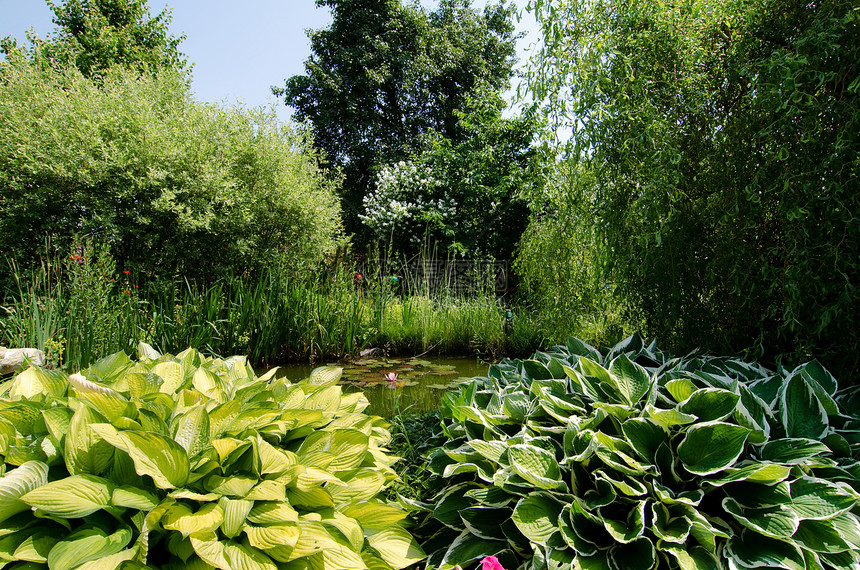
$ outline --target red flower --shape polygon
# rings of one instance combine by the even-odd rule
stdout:
[[[123,274],[128,275],[130,275],[130,270],[123,270]]]

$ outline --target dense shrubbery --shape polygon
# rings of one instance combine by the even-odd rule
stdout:
[[[836,372],[857,370],[860,341],[857,323],[860,270],[860,175],[860,35],[856,2],[845,0],[802,2],[756,0],[679,3],[556,0],[531,0],[546,40],[529,65],[531,89],[560,124],[572,130],[572,154],[589,186],[588,192],[570,191],[558,199],[583,203],[582,210],[591,213],[600,247],[608,252],[605,281],[613,282],[624,302],[641,314],[649,335],[683,351],[701,346],[718,353],[735,353],[754,346],[771,363],[781,354],[796,363],[816,356]],[[555,237],[570,225],[566,209],[549,206],[530,230],[544,241],[544,255],[560,272],[579,273],[580,256],[556,255]],[[581,247],[590,248],[590,234],[585,234]]]
[[[37,47],[33,55],[13,50],[0,69],[0,256],[31,261],[48,238],[65,249],[77,235],[108,245],[119,268],[135,270],[139,276],[215,277],[279,263],[298,274],[314,267],[339,239],[339,209],[332,183],[319,171],[316,156],[305,135],[277,121],[274,111],[227,109],[193,102],[186,77],[169,67],[156,74],[143,76],[116,66],[103,72],[98,83],[88,80],[76,68],[47,65]]]
[[[697,569],[773,567],[796,569],[842,569],[860,565],[860,519],[857,514],[860,485],[860,422],[857,418],[856,389],[839,390],[836,381],[816,360],[789,370],[771,371],[755,363],[693,354],[676,359],[632,336],[604,353],[575,339],[523,362],[506,360],[490,367],[488,376],[460,386],[457,392],[446,394],[441,410],[446,443],[429,455],[430,469],[436,474],[439,493],[416,505],[429,511],[421,532],[427,533],[428,567],[446,569],[496,554],[507,568],[536,569]]]
[[[175,356],[158,354],[142,345],[143,357],[136,363],[120,352],[75,375],[31,367],[0,387],[0,537],[0,559],[11,568],[49,567],[54,569],[145,568],[293,569],[402,568],[421,560],[423,553],[403,525],[407,512],[378,496],[397,476],[390,466],[397,460],[384,450],[390,438],[385,421],[362,413],[368,403],[361,393],[344,395],[337,385],[341,369],[322,367],[298,384],[256,376],[244,358],[208,359],[191,349]]]

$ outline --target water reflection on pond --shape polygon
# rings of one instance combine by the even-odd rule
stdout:
[[[370,402],[369,414],[390,417],[394,411],[423,412],[438,408],[444,391],[459,382],[478,376],[486,376],[489,363],[470,357],[451,358],[422,357],[418,358],[371,358],[345,363],[291,364],[280,366],[277,375],[295,381],[307,378],[313,369],[322,365],[339,366],[345,368],[341,383],[345,392],[362,391]],[[384,376],[392,372],[397,374],[397,385],[392,388]]]

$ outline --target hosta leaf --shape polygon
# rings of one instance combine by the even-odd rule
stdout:
[[[9,386],[8,396],[13,400],[26,399],[42,394],[49,394],[55,397],[64,397],[69,384],[64,375],[59,371],[46,370],[36,366],[31,366],[14,377]]]
[[[730,539],[726,547],[726,555],[739,566],[746,568],[769,567],[784,568],[790,570],[806,570],[804,558],[799,549],[793,544],[767,537],[757,533],[745,530]]]
[[[590,489],[582,495],[584,505],[590,509],[594,509],[600,507],[613,503],[617,497],[614,485],[608,481],[606,477],[594,479],[594,489]]]
[[[452,568],[456,565],[468,566],[472,563],[487,556],[494,555],[505,548],[505,543],[497,541],[490,541],[478,538],[466,531],[457,536],[447,549],[439,567]]]
[[[256,477],[245,475],[236,475],[225,477],[219,475],[213,474],[205,479],[204,487],[208,491],[221,495],[240,498],[244,498],[248,494],[258,481]]]
[[[857,516],[850,512],[846,512],[837,515],[827,520],[845,541],[856,551],[860,551],[860,521]]]
[[[138,552],[136,548],[132,548],[121,551],[111,555],[87,562],[78,567],[74,570],[104,570],[108,568],[115,568],[118,570],[129,570],[133,568],[146,568],[138,564],[122,564],[134,559]]]
[[[517,444],[509,447],[508,452],[511,467],[518,475],[538,488],[543,489],[566,489],[566,484],[562,481],[560,468],[553,454],[537,446],[525,444]]]
[[[645,509],[646,505],[646,501],[638,501],[630,505],[625,505],[630,507],[624,520],[614,518],[620,515],[623,516],[623,512],[617,508],[612,509],[612,517],[604,516],[602,509],[601,516],[605,528],[616,541],[623,544],[631,543],[642,536],[644,532]]]
[[[628,442],[636,451],[640,458],[647,462],[653,462],[658,448],[662,444],[668,442],[668,434],[663,426],[653,421],[646,418],[639,417],[629,419],[622,424],[622,429]]]
[[[797,532],[792,537],[797,543],[807,549],[817,552],[837,553],[849,550],[853,547],[845,541],[829,520],[802,520],[799,525]]]
[[[562,506],[554,500],[544,495],[533,495],[520,500],[515,507],[512,519],[522,534],[531,541],[537,544],[546,546],[552,537],[558,533],[558,521]]]
[[[61,538],[53,529],[38,531],[28,537],[17,547],[12,555],[12,560],[18,560],[42,563],[47,562],[47,557],[53,547]],[[0,558],[6,554],[0,551]]]
[[[648,494],[648,488],[639,480],[635,477],[626,476],[622,474],[612,475],[610,470],[598,470],[593,473],[595,481],[606,481],[619,492],[626,496],[635,497]]]
[[[744,384],[739,384],[738,388],[741,398],[735,410],[734,415],[735,420],[741,425],[751,430],[750,438],[750,442],[756,444],[760,444],[765,442],[769,439],[771,431],[771,425],[770,420],[773,414],[767,404]]]
[[[339,381],[343,372],[343,368],[337,367],[324,366],[316,368],[312,371],[307,381],[308,385],[323,387],[335,386]]]
[[[829,425],[826,411],[813,389],[800,373],[788,379],[780,399],[780,417],[787,436],[791,438],[806,438],[820,440],[827,432]]]
[[[389,474],[373,468],[362,468],[355,472],[349,482],[347,486],[327,486],[328,493],[336,503],[341,504],[352,502],[356,502],[373,499],[394,476],[393,473]]]
[[[701,421],[705,422],[723,419],[734,411],[740,398],[738,394],[719,388],[703,388],[696,391],[687,399],[678,405],[678,409],[684,413],[694,415]]]
[[[49,514],[64,518],[79,518],[95,512],[110,505],[113,484],[103,478],[90,475],[75,475],[51,482],[34,489],[21,497],[22,501]]]
[[[289,555],[289,560],[293,560],[314,554],[323,550],[330,549],[336,550],[343,547],[327,529],[322,524],[318,522],[299,519],[298,524],[301,530],[298,541],[292,550]]]
[[[709,422],[695,425],[689,428],[683,440],[678,447],[678,456],[688,471],[698,475],[707,475],[721,471],[733,465],[742,452],[750,430],[737,425],[720,422]]]
[[[210,427],[209,422],[209,416],[204,404],[200,404],[192,407],[173,420],[175,426],[173,435],[174,439],[186,452],[189,458],[193,458],[203,450],[208,448]]]
[[[20,498],[35,489],[47,484],[48,466],[44,463],[36,461],[24,463],[18,467],[7,472],[0,478],[0,522],[4,521],[15,514],[30,509],[29,505]]]
[[[179,362],[160,362],[151,369],[152,373],[160,377],[163,381],[159,388],[160,392],[172,395],[184,387],[186,380],[185,369]]]
[[[660,503],[652,503],[652,524],[651,528],[656,537],[666,542],[685,544],[692,528],[692,520],[683,515],[676,516],[664,505]]]
[[[108,535],[101,528],[83,527],[57,543],[51,550],[47,558],[48,566],[53,570],[69,570],[92,560],[99,560],[122,551],[130,542],[132,535],[130,528],[122,526],[112,534]]]
[[[247,518],[249,522],[258,525],[274,525],[289,522],[298,523],[298,513],[289,503],[283,502],[262,502],[254,505]]]
[[[668,552],[676,561],[680,570],[720,570],[721,566],[717,560],[703,548],[695,546],[688,548],[682,545],[668,544],[662,544],[660,550],[663,552]]]
[[[857,503],[856,498],[835,484],[821,479],[815,479],[803,477],[790,482],[791,507],[799,516],[805,519],[817,520],[826,519],[847,511],[854,507]]]
[[[118,507],[129,508],[148,512],[155,508],[159,502],[158,498],[154,495],[143,489],[127,486],[114,488],[111,497],[111,505]]]
[[[792,510],[782,505],[771,506],[759,508],[742,508],[733,498],[727,497],[722,500],[722,505],[726,512],[730,513],[739,523],[748,528],[764,535],[779,539],[786,539],[791,537],[797,530],[800,520]]]
[[[360,431],[353,429],[341,429],[336,431],[332,434],[326,450],[334,454],[335,458],[327,467],[330,472],[337,473],[355,469],[361,465],[368,450],[370,441],[368,436]]]
[[[765,460],[788,465],[800,464],[808,459],[831,451],[828,447],[819,441],[811,439],[801,438],[782,438],[767,442],[760,449],[760,456]]]
[[[609,554],[611,564],[614,569],[619,570],[648,570],[654,567],[657,563],[655,546],[650,539],[642,537],[626,544],[619,544],[612,547]]]
[[[195,533],[211,533],[218,529],[223,521],[223,511],[219,503],[206,503],[196,512],[188,505],[184,503],[176,503],[168,508],[161,521],[162,526],[167,530],[179,531],[185,538]]]
[[[470,507],[460,510],[459,515],[462,520],[465,527],[474,535],[484,539],[493,540],[504,540],[505,536],[500,526],[499,521],[503,521],[509,518],[512,512],[510,508],[503,509],[482,507]]]
[[[527,379],[534,380],[544,380],[553,379],[554,375],[543,363],[536,360],[527,359],[522,361],[524,375]]]
[[[90,429],[90,425],[104,422],[105,418],[87,406],[79,406],[71,420],[65,440],[64,458],[67,469],[71,474],[101,474],[112,462],[115,447],[101,438],[94,430]]]
[[[559,531],[565,543],[571,548],[580,556],[594,556],[598,551],[596,544],[582,538],[579,533],[585,530],[580,528],[578,533],[572,512],[572,506],[569,504],[563,507],[559,517]]]
[[[697,420],[696,416],[684,413],[676,409],[661,409],[649,404],[646,408],[647,417],[668,428],[673,426],[691,424]]]
[[[150,432],[119,431],[107,424],[91,424],[91,428],[95,430],[101,437],[113,445],[127,452],[134,462],[136,472],[140,475],[149,475],[158,487],[164,489],[180,488],[185,486],[190,473],[190,464],[187,454],[183,448],[172,439],[162,435]]]
[[[229,538],[234,538],[240,533],[250,512],[254,505],[254,501],[238,499],[232,499],[225,497],[221,497],[218,502],[223,514],[223,520],[221,524],[221,530],[223,534]]]
[[[200,367],[193,373],[192,382],[193,387],[203,394],[219,403],[224,403],[227,399],[227,384],[223,379],[206,368]]]
[[[285,523],[262,527],[247,525],[244,529],[250,545],[261,550],[270,550],[277,549],[282,552],[288,549],[293,549],[297,543],[301,532],[297,523]],[[276,554],[277,559],[282,558]]]
[[[743,481],[753,482],[768,485],[774,484],[784,480],[790,475],[791,470],[790,466],[766,462],[755,462],[741,467],[733,468],[729,468],[721,472],[721,476],[716,478],[705,479],[704,482],[710,485],[717,486],[721,486],[729,483]]]
[[[690,378],[676,378],[669,381],[665,384],[665,387],[677,404],[687,399],[698,389],[695,383]]]
[[[489,441],[477,440],[472,440],[468,444],[482,456],[495,463],[499,463],[503,454],[507,451],[509,445],[504,442],[496,440]]]
[[[619,392],[622,396],[625,404],[630,405],[635,404],[645,396],[651,387],[651,380],[647,371],[641,366],[631,361],[627,355],[622,353],[610,363],[609,371],[614,377],[616,386]]]
[[[395,525],[389,528],[367,535],[367,541],[389,566],[398,570],[417,563],[427,556],[412,536],[401,527]]]

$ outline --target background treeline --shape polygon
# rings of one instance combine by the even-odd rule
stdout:
[[[216,286],[233,299],[237,291],[264,290],[268,279],[287,279],[332,316],[349,304],[362,314],[382,315],[385,298],[409,304],[381,285],[385,275],[355,277],[351,263],[369,247],[380,247],[384,256],[411,256],[433,242],[444,255],[514,259],[522,287],[512,299],[521,343],[548,347],[574,333],[600,345],[636,329],[676,352],[700,348],[723,353],[749,353],[770,363],[819,359],[842,377],[857,370],[860,338],[856,331],[858,309],[860,129],[860,38],[857,7],[846,1],[705,0],[676,3],[531,0],[528,5],[542,27],[543,39],[527,65],[521,91],[536,103],[503,116],[502,96],[514,75],[514,7],[502,3],[477,11],[464,0],[442,0],[433,12],[399,1],[321,1],[333,11],[331,27],[311,32],[312,50],[304,75],[289,78],[277,92],[302,125],[279,125],[270,112],[202,105],[192,98],[180,39],[167,33],[168,12],[151,17],[143,0],[70,2],[55,7],[57,34],[22,47],[7,39],[0,78],[0,253],[15,264],[2,280],[6,307],[24,306],[23,293],[46,274],[45,239],[70,262],[79,243],[108,255],[116,276],[130,275],[153,296],[139,299],[151,309],[165,290],[181,294],[193,278],[203,297]],[[474,302],[492,309],[471,314],[500,331],[502,304],[489,293],[472,292],[468,300],[427,299],[429,316]],[[345,340],[334,353],[392,336],[366,320],[361,335],[310,319],[297,320]],[[484,334],[465,327],[456,334],[473,341],[435,344],[448,350],[473,350]],[[327,271],[333,257],[340,260],[336,287]],[[320,355],[313,350],[281,350],[281,355]]]
[[[860,344],[856,321],[860,304],[860,177],[860,12],[853,1],[718,0],[682,2],[587,2],[533,0],[530,4],[543,28],[544,44],[529,66],[528,83],[554,124],[572,130],[563,184],[544,196],[521,252],[524,276],[536,282],[540,307],[578,310],[574,303],[600,289],[589,277],[596,270],[635,325],[679,351],[701,347],[721,354],[752,350],[767,361],[818,358],[842,374],[857,370]],[[566,289],[574,275],[582,275],[583,289],[571,299]],[[539,266],[547,258],[554,267]]]

